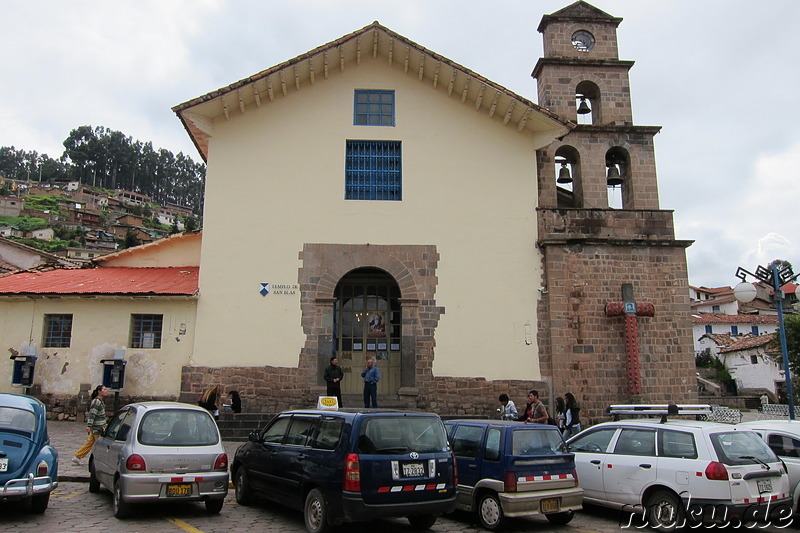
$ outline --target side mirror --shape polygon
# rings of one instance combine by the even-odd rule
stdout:
[[[256,443],[261,442],[260,435],[261,434],[257,431],[253,431],[255,432],[251,432],[248,436],[249,441],[254,442]]]

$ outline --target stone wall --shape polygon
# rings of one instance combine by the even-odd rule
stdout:
[[[697,394],[685,251],[688,242],[675,240],[672,236],[671,211],[588,210],[540,210],[540,247],[544,252],[546,293],[540,303],[539,339],[543,374],[551,376],[554,396],[572,392],[582,405],[581,418],[590,423],[605,420],[605,408],[614,403],[691,403],[696,401]],[[636,302],[651,302],[655,308],[655,317],[637,317],[640,372],[643,394],[634,397],[628,392],[624,318],[605,316],[605,304],[621,300],[621,285],[632,283]],[[608,230],[615,229],[612,237]]]

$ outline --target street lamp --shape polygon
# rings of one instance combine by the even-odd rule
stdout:
[[[773,262],[771,267],[758,266],[754,274],[741,267],[737,268],[736,277],[742,280],[734,289],[734,295],[737,300],[743,303],[748,303],[755,299],[757,291],[754,285],[746,282],[746,276],[748,275],[772,286],[773,290],[773,301],[777,309],[779,334],[781,348],[786,390],[789,408],[789,419],[795,420],[793,388],[789,363],[783,312],[783,304],[784,294],[781,289],[782,286],[792,281],[797,277],[788,263],[783,263],[779,269],[777,262]]]

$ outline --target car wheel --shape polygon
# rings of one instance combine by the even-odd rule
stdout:
[[[304,517],[306,528],[309,533],[322,533],[329,530],[326,504],[323,495],[319,489],[312,489],[308,494],[305,501],[304,512]]]
[[[40,514],[44,513],[47,508],[49,503],[50,493],[46,493],[33,496],[30,499],[30,511],[34,513]]]
[[[237,470],[234,482],[235,498],[238,504],[247,506],[253,502],[253,497],[252,490],[249,484],[247,473],[245,467],[241,467]]]
[[[90,493],[96,493],[100,491],[100,483],[96,476],[93,461],[90,461],[89,468],[89,478],[88,489]]]
[[[483,528],[492,531],[497,530],[502,525],[503,519],[503,511],[499,499],[495,493],[488,492],[480,495],[478,500],[477,513],[478,518]]]
[[[122,498],[120,482],[118,480],[114,485],[112,503],[114,516],[119,519],[129,516],[131,511],[131,507],[129,503],[124,502]]]
[[[567,512],[551,513],[545,515],[548,520],[551,524],[558,525],[565,525],[569,523],[573,519],[574,515],[574,511],[565,511]]]
[[[650,527],[659,531],[670,532],[683,527],[684,517],[685,515],[682,502],[674,493],[666,491],[658,491],[648,498],[646,505],[646,516],[648,524]]]
[[[205,501],[205,507],[208,514],[216,514],[220,513],[224,503],[224,499],[210,499]]]
[[[407,518],[413,530],[420,530],[420,531],[429,529],[435,524],[437,520],[437,516],[433,514],[425,514],[421,515],[416,515],[408,516]]]

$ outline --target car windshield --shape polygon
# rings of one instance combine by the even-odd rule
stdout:
[[[29,432],[35,432],[36,428],[36,418],[33,412],[28,411],[16,408],[4,406],[0,408],[0,428]]]
[[[739,465],[757,463],[770,463],[779,461],[776,456],[756,433],[748,431],[731,431],[711,434],[711,440],[720,462],[729,465]]]
[[[566,447],[558,430],[554,428],[552,429],[517,429],[513,431],[512,444],[512,454],[519,456],[533,456],[550,455],[567,453]]]
[[[219,440],[218,432],[215,423],[208,412],[185,409],[159,409],[145,413],[139,428],[138,439],[141,444],[156,446],[204,446],[216,444]]]
[[[425,453],[448,451],[449,449],[443,424],[438,417],[413,416],[407,417],[369,417],[362,426],[359,441],[359,448],[362,453],[371,454],[404,454],[412,452]]]

